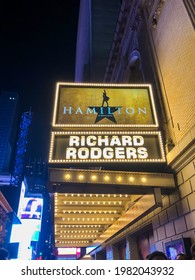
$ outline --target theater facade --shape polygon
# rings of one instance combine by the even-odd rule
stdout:
[[[110,239],[132,226],[142,217],[149,214],[162,205],[162,193],[167,193],[175,187],[173,173],[163,173],[166,162],[162,135],[159,126],[151,85],[147,84],[98,84],[76,83],[57,83],[52,125],[49,159],[50,171],[50,189],[54,194],[54,220],[55,228],[54,235],[56,248],[70,247],[99,248]],[[147,172],[148,168],[154,172]]]
[[[56,251],[60,252],[66,248],[80,250],[80,258],[86,254],[92,259],[146,259],[147,254],[156,249],[165,252],[169,258],[174,259],[178,251],[183,251],[190,256],[189,247],[195,240],[195,140],[194,66],[193,62],[195,55],[193,44],[194,28],[192,1],[175,0],[133,1],[99,1],[81,0],[78,27],[76,56],[75,83],[57,83],[54,105],[49,158],[49,188],[53,202],[54,224],[54,242]],[[64,258],[64,254],[57,257]]]

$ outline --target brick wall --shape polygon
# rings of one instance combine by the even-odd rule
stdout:
[[[192,161],[186,166],[177,174],[178,188],[171,194],[163,198],[163,207],[159,213],[156,210],[152,219],[155,241],[157,249],[164,251],[164,243],[183,237],[190,237],[192,242],[195,242],[195,178],[194,171],[195,161]]]
[[[158,20],[157,27],[152,32],[153,39],[162,78],[161,84],[163,91],[169,125],[169,127],[172,131],[173,139],[174,143],[179,141],[195,123],[195,81],[194,77],[195,69],[195,47],[194,49],[195,41],[195,36],[194,29],[182,0],[170,0],[165,3]]]

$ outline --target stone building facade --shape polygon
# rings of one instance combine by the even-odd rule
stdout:
[[[195,82],[194,78],[195,66],[195,49],[194,20],[193,1],[187,0],[173,0],[129,1],[123,0],[121,5],[111,43],[104,75],[97,81],[107,83],[150,83],[153,89],[160,127],[163,132],[167,163],[166,169],[174,174],[176,188],[170,193],[162,196],[163,205],[137,221],[91,252],[91,256],[96,259],[144,259],[149,251],[158,250],[166,252],[165,247],[166,243],[182,238],[190,239],[191,243],[195,242],[195,101],[194,97],[195,91]],[[75,80],[81,82],[95,82],[95,77],[92,72],[84,73],[86,69],[96,68],[95,61],[89,53],[85,60],[85,65],[80,74],[76,63],[76,73]],[[94,19],[93,14],[89,8],[88,15]],[[77,63],[81,55],[77,49]],[[90,34],[86,41],[91,44]],[[99,35],[103,32],[99,29]]]

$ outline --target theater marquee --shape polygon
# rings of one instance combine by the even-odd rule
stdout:
[[[52,126],[56,128],[71,127],[130,127],[147,127],[154,128],[158,127],[158,123],[154,103],[151,85],[145,84],[93,84],[61,83],[57,83]]]
[[[108,131],[87,131],[83,132],[67,131],[62,132],[52,132],[50,150],[49,163],[94,163],[99,162],[103,163],[124,162],[165,162],[165,157],[162,143],[161,132],[137,131],[114,131],[116,132]]]

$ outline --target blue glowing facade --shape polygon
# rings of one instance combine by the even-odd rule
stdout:
[[[23,179],[25,171],[26,152],[28,147],[30,129],[32,121],[32,112],[30,111],[24,113],[21,118],[20,128],[18,140],[16,150],[16,154],[13,171],[11,182],[12,185],[16,186],[20,186],[21,183]]]

